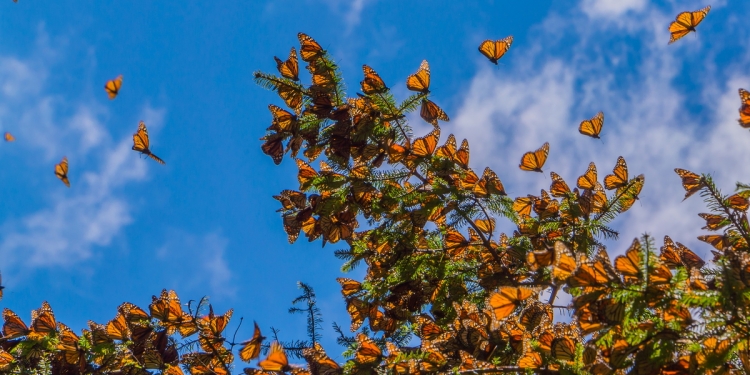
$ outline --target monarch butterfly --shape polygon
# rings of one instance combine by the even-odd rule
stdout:
[[[444,241],[445,249],[452,258],[456,258],[461,256],[465,254],[466,250],[468,249],[469,243],[463,235],[459,232],[453,229],[449,229],[444,237]]]
[[[486,40],[480,44],[478,50],[492,62],[496,65],[498,64],[498,60],[509,50],[512,44],[513,40],[513,36],[508,36],[508,37],[494,41],[490,40]]]
[[[740,119],[738,121],[740,125],[744,128],[750,128],[750,92],[744,89],[740,88],[739,93],[742,104],[739,110],[740,115]]]
[[[64,323],[59,323],[59,342],[57,346],[57,349],[63,352],[65,359],[68,364],[78,365],[85,369],[86,363],[86,352],[79,348],[79,337],[68,327]]]
[[[459,350],[461,360],[460,371],[481,370],[490,370],[495,368],[495,366],[488,362],[479,360],[470,354],[463,350]]]
[[[296,114],[300,114],[301,109],[303,102],[303,96],[301,90],[297,87],[283,83],[278,83],[276,87],[277,94],[278,94],[289,108],[294,110]]]
[[[686,191],[683,201],[704,187],[705,183],[702,177],[690,171],[678,168],[675,168],[675,172],[681,177],[683,187]]]
[[[552,274],[554,279],[565,282],[575,270],[577,266],[576,259],[568,247],[561,241],[556,241],[554,245],[554,263],[552,267]]]
[[[314,39],[309,36],[301,32],[297,34],[301,46],[300,49],[300,53],[302,60],[308,62],[312,62],[321,56],[326,53],[322,48]]]
[[[275,341],[271,344],[269,353],[267,357],[263,360],[258,363],[259,367],[265,371],[269,371],[284,372],[289,371],[291,368],[288,363],[288,359],[282,345]]]
[[[546,161],[548,156],[549,150],[549,143],[545,142],[540,148],[535,151],[531,152],[526,152],[522,157],[520,165],[519,163],[519,169],[527,171],[534,171],[542,173],[542,168]]]
[[[54,174],[68,187],[70,187],[70,183],[67,175],[68,171],[68,162],[67,157],[63,157],[62,161],[59,163],[55,165]]]
[[[530,368],[530,369],[537,368],[541,367],[543,363],[542,358],[540,354],[531,350],[530,348],[525,348],[522,357],[518,361],[518,366],[525,369]]]
[[[669,26],[669,30],[671,34],[669,44],[673,43],[686,35],[691,31],[696,32],[696,26],[702,22],[711,8],[710,5],[702,9],[691,12],[683,12],[677,15],[675,20]]]
[[[550,188],[550,194],[554,197],[565,197],[571,192],[569,187],[565,181],[558,174],[554,172],[550,172],[550,174],[552,181]]]
[[[627,165],[624,158],[621,156],[619,156],[616,165],[613,170],[613,174],[605,176],[604,183],[604,187],[608,190],[619,188],[627,185],[628,179],[628,172]]]
[[[635,202],[637,200],[645,182],[645,176],[642,174],[635,177],[631,185],[626,189],[628,190],[621,195],[621,203],[620,212],[624,212],[628,210]],[[622,191],[618,190],[618,194]]]
[[[21,319],[18,315],[6,307],[3,311],[3,317],[4,323],[2,329],[3,339],[9,340],[18,337],[27,335],[30,331],[28,327]]]
[[[130,331],[125,316],[119,313],[111,320],[107,323],[106,328],[106,332],[110,339],[114,340],[127,341],[130,336]]]
[[[595,214],[601,212],[605,206],[607,202],[606,194],[601,184],[597,181],[593,190],[587,190],[579,197],[578,202],[581,209],[586,216],[587,216],[593,213]]]
[[[225,340],[222,336],[222,334],[229,322],[233,313],[233,309],[229,309],[224,315],[214,315],[213,307],[209,305],[209,315],[201,318],[198,323],[202,331],[199,337],[199,342],[203,350],[207,352],[214,352],[222,345]]]
[[[261,147],[263,153],[270,156],[276,165],[280,164],[283,158],[285,151],[283,146],[284,134],[274,133],[260,139],[265,141]]]
[[[0,300],[2,299],[3,295],[3,289],[5,288],[2,284],[2,276],[0,273]]]
[[[125,302],[118,307],[118,311],[125,316],[128,322],[139,323],[151,319],[149,315],[144,310],[137,306],[129,302]]]
[[[42,337],[47,336],[56,331],[57,325],[53,311],[47,301],[44,301],[40,309],[34,310],[32,312],[31,332],[29,336]]]
[[[610,270],[611,265],[607,264],[604,259],[599,258],[594,261],[585,263],[580,265],[568,280],[568,284],[572,287],[596,287],[605,286],[617,280]]]
[[[182,309],[179,298],[173,290],[168,291],[164,288],[159,298],[152,296],[152,303],[148,306],[152,317],[160,321],[167,326],[171,334],[176,330],[177,326],[175,323],[179,323],[182,319],[183,315]]]
[[[418,335],[422,340],[431,341],[435,339],[439,336],[444,332],[442,328],[435,323],[433,319],[428,316],[424,315],[420,315],[415,318],[418,329]]]
[[[271,104],[268,107],[273,117],[272,124],[267,130],[275,131],[280,133],[287,132],[295,132],[298,126],[297,121],[297,117],[291,113],[275,105]]]
[[[9,365],[13,363],[15,359],[12,355],[1,348],[0,349],[0,371],[6,370],[9,366]]]
[[[410,153],[410,159],[415,159],[415,158],[431,156],[435,151],[440,134],[440,129],[441,128],[437,127],[425,136],[414,140]]]
[[[600,110],[592,119],[582,121],[579,126],[579,133],[595,138],[600,139],[599,135],[602,129],[604,121],[604,114]]]
[[[429,93],[430,79],[430,69],[427,60],[423,60],[417,72],[411,75],[407,78],[406,83],[407,89],[414,91],[425,93]]]
[[[337,278],[336,281],[340,283],[342,287],[341,291],[345,298],[362,290],[362,287],[361,283],[355,280],[347,278]]]
[[[282,203],[282,208],[278,211],[283,211],[295,209],[295,208],[299,210],[304,209],[307,205],[307,198],[306,194],[297,191],[289,190],[284,190],[278,195],[272,197],[278,200]]]
[[[524,287],[514,287],[504,286],[499,288],[498,292],[491,293],[487,300],[487,305],[490,306],[494,314],[495,319],[502,320],[511,315],[515,309],[519,306],[521,302],[531,297],[534,293],[532,289]]]
[[[575,359],[576,351],[576,347],[575,342],[571,339],[567,337],[561,337],[554,340],[551,345],[551,350],[552,356],[559,360],[568,361],[572,361]]]
[[[105,85],[104,84],[104,88],[107,93],[110,100],[114,99],[118,94],[122,84],[122,75],[120,75],[114,79],[107,81]]]
[[[142,154],[144,154],[163,165],[166,163],[164,161],[150,151],[149,146],[150,146],[148,134],[145,123],[140,120],[137,132],[133,134],[133,139],[134,145],[132,146],[132,150],[140,152]]]
[[[423,99],[421,108],[420,112],[420,116],[426,121],[434,126],[438,126],[438,120],[447,122],[450,120],[448,116],[443,109],[438,106],[433,102],[427,99]]]
[[[363,92],[368,95],[380,93],[388,90],[388,88],[385,84],[381,77],[378,75],[376,71],[367,65],[363,65],[364,79],[361,83],[361,87]]]
[[[281,75],[286,78],[296,81],[300,80],[298,76],[299,72],[297,55],[296,51],[294,47],[292,47],[288,58],[286,61],[282,61],[282,60],[275,56],[274,57],[277,64],[277,68]]]
[[[254,323],[254,332],[253,337],[249,340],[241,343],[242,347],[239,353],[241,360],[247,362],[258,357],[259,356],[262,342],[265,338],[261,334],[260,328],[255,321]]]
[[[377,361],[381,358],[382,354],[381,350],[375,343],[375,342],[366,335],[360,332],[357,336],[357,341],[359,345],[354,358],[357,363],[362,364],[368,364],[373,363]]]
[[[622,274],[626,283],[637,282],[642,280],[642,260],[641,245],[637,238],[634,240],[629,249],[627,250],[625,255],[618,256],[615,260],[615,269]]]
[[[725,236],[719,235],[705,235],[697,237],[699,240],[707,243],[711,245],[718,250],[722,250],[730,245],[729,241]]]
[[[302,355],[307,360],[311,375],[334,375],[342,373],[341,367],[333,360],[328,356],[322,346],[317,342],[315,342],[312,348],[303,348]]]
[[[724,216],[705,213],[699,213],[698,215],[706,221],[706,225],[701,229],[708,230],[717,230],[729,224],[730,222],[729,220],[724,218]]]
[[[9,132],[5,132],[4,134],[4,138],[6,142],[11,142],[15,141],[15,137],[10,133]]]
[[[351,318],[352,322],[350,327],[352,332],[356,331],[363,324],[364,320],[370,316],[373,309],[369,303],[365,302],[358,298],[351,298],[347,300],[347,304],[346,308]]]
[[[740,211],[746,211],[750,205],[750,203],[747,198],[738,193],[731,196],[726,199],[725,203],[729,208]]]
[[[592,190],[596,187],[597,181],[597,172],[595,164],[591,162],[585,174],[579,177],[577,181],[577,186],[582,189]]]
[[[482,198],[486,197],[490,195],[507,195],[505,191],[502,183],[497,174],[488,167],[486,167],[481,178],[479,180],[474,186],[472,190],[476,196]]]

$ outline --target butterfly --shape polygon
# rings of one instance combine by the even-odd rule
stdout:
[[[423,60],[417,72],[409,76],[406,81],[406,85],[409,90],[425,93],[429,93],[430,79],[430,69],[427,60]]]
[[[385,84],[381,77],[377,73],[374,69],[366,65],[363,65],[364,79],[361,83],[361,87],[363,92],[368,95],[374,94],[381,93],[388,90],[388,88]]]
[[[283,158],[285,151],[283,144],[284,134],[274,133],[265,136],[260,139],[265,141],[261,146],[262,152],[271,157],[273,161],[276,165],[280,164]]]
[[[2,333],[3,339],[8,340],[21,336],[27,335],[30,331],[28,327],[21,319],[18,315],[6,307],[3,311],[3,317],[4,323],[2,329]]]
[[[281,75],[286,78],[296,81],[300,80],[298,76],[299,72],[297,55],[296,51],[294,47],[292,47],[288,58],[286,61],[282,61],[282,60],[275,56],[274,57],[277,64],[277,68]]]
[[[54,172],[57,177],[68,187],[70,187],[70,183],[67,175],[68,171],[68,162],[67,157],[63,157],[62,161],[58,164],[55,165],[55,169]]]
[[[750,203],[747,198],[738,193],[731,196],[726,199],[725,203],[729,208],[740,211],[746,211],[750,207]]]
[[[59,342],[57,345],[57,349],[61,351],[64,355],[65,359],[68,364],[78,365],[82,371],[86,366],[86,352],[79,347],[79,337],[68,327],[64,323],[59,323]]]
[[[308,62],[312,62],[321,56],[326,53],[319,44],[313,39],[309,36],[301,32],[297,34],[301,45],[300,49],[300,53],[302,60]]]
[[[519,167],[521,170],[530,171],[543,172],[541,168],[542,168],[546,161],[548,156],[549,150],[549,143],[545,142],[540,148],[535,151],[531,152],[526,152],[522,157]]]
[[[11,142],[15,141],[15,137],[10,133],[9,132],[5,132],[4,134],[4,138],[6,142]]]
[[[621,197],[621,203],[620,212],[624,212],[631,208],[635,201],[637,200],[645,182],[645,176],[642,174],[635,177],[630,185],[625,189],[628,191],[622,192],[621,190],[626,188],[622,188],[617,192]]]
[[[381,358],[382,354],[381,350],[375,343],[375,342],[366,335],[360,332],[357,336],[358,347],[354,357],[355,361],[359,364],[368,364],[373,363],[377,361]]]
[[[104,87],[104,88],[108,95],[110,100],[114,99],[118,94],[122,84],[122,75],[120,75],[114,79],[107,81]]]
[[[552,272],[553,278],[557,280],[566,281],[575,270],[577,266],[576,259],[568,247],[561,241],[556,241],[554,245],[554,263],[552,267]]]
[[[353,294],[355,294],[362,290],[362,286],[360,282],[349,278],[337,278],[336,281],[340,283],[342,287],[341,291],[344,297],[347,297]]]
[[[491,293],[487,300],[487,304],[493,311],[495,319],[502,320],[511,315],[515,309],[519,306],[521,302],[531,297],[534,293],[532,289],[524,287],[516,287],[504,286],[499,288],[498,292]]]
[[[618,256],[615,260],[615,269],[622,274],[626,283],[637,282],[642,279],[642,256],[641,245],[637,238],[634,240],[629,249],[627,250],[625,255]]]
[[[106,324],[106,332],[110,339],[115,340],[125,341],[129,340],[130,332],[125,315],[118,313],[113,319]]]
[[[699,213],[698,215],[706,221],[706,226],[700,229],[711,230],[717,230],[729,224],[730,222],[729,220],[724,218],[724,216],[720,215],[711,214],[705,213]]]
[[[259,356],[262,342],[265,338],[261,334],[259,326],[254,321],[254,332],[253,337],[249,340],[241,343],[242,347],[239,353],[241,360],[247,362],[258,357]]]
[[[675,244],[669,236],[664,236],[664,245],[661,249],[660,259],[662,263],[673,269],[683,265],[689,269],[696,268],[701,269],[706,263],[699,256],[679,242]]]
[[[703,188],[705,185],[703,178],[692,172],[679,168],[675,168],[675,172],[681,177],[683,188],[687,191],[683,200],[687,199],[689,197]]]
[[[628,172],[627,165],[624,158],[621,156],[619,156],[616,165],[613,170],[613,174],[605,176],[604,183],[604,187],[608,190],[619,188],[627,185],[628,179]]]
[[[426,121],[434,126],[438,126],[438,120],[447,122],[450,120],[448,116],[443,109],[433,102],[427,99],[423,99],[421,108],[420,112],[420,116]]]
[[[477,197],[484,198],[490,195],[507,195],[505,191],[502,183],[497,174],[488,167],[486,167],[484,171],[482,176],[472,189],[472,190]]]
[[[598,112],[594,117],[588,120],[582,121],[579,126],[579,131],[581,134],[589,136],[595,138],[600,138],[599,135],[602,129],[604,120],[604,116],[603,112]]]
[[[552,356],[559,360],[568,361],[572,361],[575,359],[576,351],[576,345],[574,341],[570,338],[566,337],[560,337],[553,340],[551,346],[551,352]]]
[[[288,363],[288,359],[282,345],[275,341],[271,344],[268,356],[263,360],[258,362],[258,366],[265,371],[269,371],[284,372],[289,371],[291,368]]]
[[[230,320],[233,313],[233,309],[229,309],[224,315],[215,315],[212,306],[209,305],[209,314],[201,318],[198,322],[201,332],[199,339],[199,343],[202,349],[207,352],[214,352],[220,349],[225,340],[223,336],[223,332]]]
[[[563,197],[567,196],[567,194],[571,192],[569,187],[565,181],[558,174],[554,172],[550,172],[550,174],[552,181],[550,188],[550,194],[554,197]]]
[[[425,136],[414,140],[410,153],[409,159],[413,160],[417,158],[431,156],[434,152],[437,146],[438,141],[440,136],[440,127],[435,127],[432,131]]]
[[[273,117],[272,124],[267,130],[275,131],[281,133],[286,132],[290,132],[294,133],[298,128],[297,117],[291,113],[277,106],[270,104],[268,107]]]
[[[30,336],[39,338],[47,336],[56,331],[57,325],[54,314],[48,302],[43,301],[41,308],[32,311],[31,331]]]
[[[145,123],[140,120],[137,132],[133,134],[133,139],[134,145],[132,146],[132,150],[137,151],[148,156],[156,161],[161,164],[165,164],[165,162],[161,159],[152,153],[149,148],[149,139],[148,134]]]
[[[0,273],[0,300],[2,299],[3,295],[3,289],[5,288],[2,284],[2,276]]]
[[[739,93],[742,104],[739,110],[740,115],[740,119],[738,121],[740,125],[744,128],[750,128],[750,92],[744,89],[740,88]]]
[[[595,164],[591,162],[585,174],[578,178],[577,183],[578,188],[592,190],[596,187],[597,181],[597,172]]]
[[[306,348],[302,350],[302,356],[307,360],[311,375],[333,375],[340,374],[342,371],[340,366],[332,359],[328,356],[322,346],[317,341],[312,348]]]
[[[513,40],[513,36],[508,36],[508,37],[494,41],[490,40],[486,40],[480,44],[479,49],[480,53],[487,57],[491,62],[497,65],[499,60],[510,48],[512,44]]]
[[[686,35],[691,31],[696,32],[696,26],[702,22],[711,8],[709,5],[704,8],[693,12],[683,12],[677,15],[676,19],[669,26],[669,30],[671,34],[669,44],[673,43]]]

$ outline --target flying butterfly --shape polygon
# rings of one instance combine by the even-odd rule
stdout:
[[[702,189],[706,185],[702,177],[690,171],[678,168],[674,168],[675,172],[679,175],[682,180],[682,185],[686,192],[685,196],[683,201],[695,193]]]
[[[472,190],[477,197],[484,198],[490,195],[507,195],[505,191],[502,183],[497,174],[488,167],[486,167],[484,171],[482,176],[472,189]]]
[[[448,116],[443,109],[433,102],[427,99],[423,99],[421,108],[420,112],[420,116],[427,122],[434,126],[438,126],[438,120],[444,121],[446,122],[450,121]]]
[[[241,343],[242,347],[239,353],[241,360],[247,362],[258,357],[259,356],[262,342],[265,338],[261,334],[259,326],[254,321],[254,332],[253,337],[249,340]]]
[[[696,32],[696,26],[701,23],[711,9],[710,5],[702,9],[691,12],[683,12],[677,15],[675,20],[669,26],[669,30],[671,34],[669,44],[673,43],[686,35],[691,31]]]
[[[602,129],[604,121],[604,114],[600,110],[592,119],[582,121],[579,126],[579,133],[595,138],[600,139],[599,135]]]
[[[309,36],[301,32],[297,34],[300,42],[300,53],[302,60],[307,62],[311,62],[322,56],[325,52],[319,44],[313,39]]]
[[[607,175],[604,180],[604,185],[605,189],[610,190],[619,188],[627,185],[628,181],[628,172],[627,165],[624,158],[621,156],[619,156],[616,165],[613,170],[613,174]]]
[[[530,171],[543,172],[541,168],[543,167],[547,159],[549,152],[549,143],[545,142],[540,148],[535,151],[531,152],[526,152],[522,157],[519,167],[521,170]]]
[[[406,85],[409,90],[426,93],[429,93],[430,79],[430,68],[427,60],[423,60],[417,72],[409,76],[406,81]]]
[[[107,93],[110,100],[114,99],[118,94],[122,84],[122,75],[119,75],[119,76],[111,80],[107,81],[105,85],[104,84],[104,88]]]
[[[4,135],[4,140],[7,142],[12,142],[16,140],[14,136],[10,133],[9,132],[5,132]]]
[[[740,119],[738,121],[740,125],[744,128],[750,128],[750,92],[744,89],[740,88],[739,90],[739,94],[742,104],[739,110],[740,115]]]
[[[578,178],[577,183],[577,187],[583,189],[593,190],[596,186],[597,182],[597,172],[595,164],[591,162],[588,167],[586,173]]]
[[[508,37],[501,39],[493,41],[494,40],[486,40],[480,44],[478,48],[479,52],[486,56],[490,61],[496,65],[498,64],[498,60],[509,50],[512,44],[513,40],[513,36],[508,36]]]
[[[288,58],[286,61],[282,61],[282,60],[275,56],[274,57],[277,64],[277,68],[281,75],[286,78],[296,81],[300,80],[299,79],[299,69],[297,55],[296,51],[294,47],[292,47]]]
[[[278,342],[274,341],[270,346],[269,353],[265,360],[259,361],[258,366],[265,371],[278,372],[285,372],[290,370],[291,368],[289,365],[287,357],[283,347]]]
[[[150,145],[149,138],[145,123],[140,120],[137,132],[133,134],[133,139],[134,145],[132,146],[132,150],[140,152],[142,154],[144,154],[161,164],[164,166],[165,162],[157,156],[152,153],[150,149]]]
[[[381,77],[378,75],[376,71],[367,65],[363,65],[364,80],[361,83],[361,87],[363,92],[368,95],[373,94],[381,93],[388,90],[388,88],[385,84]]]
[[[68,162],[67,157],[63,157],[62,161],[59,163],[55,165],[54,174],[68,187],[70,187],[70,183],[67,175],[68,171]]]

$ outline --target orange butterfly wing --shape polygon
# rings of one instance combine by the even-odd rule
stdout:
[[[258,363],[259,367],[265,371],[269,371],[284,372],[289,370],[290,368],[286,354],[282,346],[277,342],[275,341],[271,344],[268,356],[263,360]]]
[[[427,93],[429,92],[430,80],[430,68],[427,60],[423,60],[417,72],[411,75],[407,78],[406,85],[409,90],[420,92]]]
[[[613,174],[606,176],[604,180],[604,187],[608,190],[619,188],[627,185],[628,179],[628,172],[627,165],[624,158],[621,155],[618,159],[617,163],[613,170]]]
[[[740,115],[740,119],[738,121],[740,125],[744,128],[750,128],[750,92],[744,89],[740,88],[739,93],[742,104],[739,110]]]
[[[486,40],[479,45],[479,51],[493,63],[497,65],[499,60],[510,48],[512,44],[513,40],[513,36],[509,36],[499,40],[494,41],[490,40]]]
[[[104,87],[107,93],[110,100],[114,99],[118,94],[122,84],[122,75],[120,75],[114,79],[107,81]]]
[[[443,109],[433,102],[427,99],[423,99],[421,109],[420,116],[426,121],[434,126],[438,126],[438,120],[447,122],[450,120],[448,116]]]
[[[579,177],[577,181],[577,186],[582,189],[586,189],[591,190],[595,189],[597,182],[597,172],[595,164],[591,162],[585,174]]]
[[[322,56],[325,52],[317,42],[309,36],[301,32],[297,34],[300,42],[300,53],[302,60],[307,62],[311,62]]]
[[[67,157],[63,157],[62,161],[59,163],[55,165],[55,169],[54,171],[56,176],[68,187],[70,187],[70,183],[67,175],[68,171],[68,164]]]
[[[669,44],[673,43],[686,35],[692,31],[696,31],[696,26],[701,23],[712,7],[708,6],[695,12],[683,12],[677,15],[676,19],[669,26],[670,35],[671,33]]]
[[[10,133],[9,132],[5,132],[4,134],[4,138],[6,142],[11,142],[15,141],[15,137]]]
[[[598,112],[596,116],[588,120],[581,122],[579,126],[579,131],[581,134],[589,136],[595,138],[600,138],[599,135],[602,129],[604,121],[604,116],[603,112]]]
[[[152,153],[149,148],[149,138],[148,134],[147,129],[144,122],[140,120],[139,125],[137,132],[133,134],[133,139],[134,145],[132,146],[132,150],[137,151],[148,156],[163,165],[165,162],[157,156]]]
[[[380,93],[386,91],[388,89],[381,77],[377,73],[374,69],[366,65],[363,65],[364,79],[361,83],[361,87],[363,92],[368,95]]]
[[[277,64],[277,68],[281,75],[286,78],[296,81],[300,80],[298,76],[299,71],[297,55],[296,51],[294,47],[292,47],[288,58],[286,61],[283,61],[277,57],[273,56]]]
[[[528,152],[523,155],[519,167],[521,170],[530,171],[543,172],[541,168],[542,168],[546,161],[548,156],[549,150],[549,143],[545,142],[542,147],[532,152]]]
[[[258,325],[254,321],[254,332],[253,336],[250,340],[243,342],[239,354],[242,361],[248,362],[253,359],[258,358],[260,352],[262,341],[266,338],[261,335],[261,332]]]

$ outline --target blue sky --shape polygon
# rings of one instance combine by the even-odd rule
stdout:
[[[712,174],[727,193],[750,172],[747,156],[750,134],[737,125],[738,87],[750,88],[750,31],[745,26],[750,3],[739,0],[716,1],[699,31],[668,47],[668,24],[679,11],[700,9],[707,4],[695,1],[602,0],[515,2],[410,1],[407,5],[375,0],[277,1],[187,3],[175,1],[5,1],[0,10],[0,131],[14,133],[17,142],[0,144],[0,197],[0,269],[6,289],[0,307],[8,307],[29,320],[29,311],[48,299],[60,320],[78,330],[90,319],[102,323],[113,317],[120,302],[129,301],[145,307],[162,288],[175,289],[184,301],[208,295],[219,312],[234,306],[234,323],[245,317],[238,339],[250,337],[253,319],[267,332],[270,325],[281,329],[282,340],[304,338],[304,318],[287,314],[299,279],[315,287],[324,313],[324,344],[333,357],[341,360],[330,322],[349,323],[335,278],[341,275],[333,251],[344,245],[288,244],[271,195],[296,186],[296,167],[286,159],[279,167],[260,151],[260,138],[271,120],[267,104],[281,104],[277,96],[254,85],[253,71],[275,71],[273,56],[285,57],[300,30],[312,36],[337,59],[350,88],[357,89],[363,62],[376,69],[399,98],[406,98],[405,79],[426,58],[432,67],[432,97],[452,118],[441,130],[471,141],[473,169],[494,168],[513,197],[549,187],[549,176],[518,171],[519,156],[549,140],[552,146],[546,170],[555,170],[570,183],[594,160],[601,176],[610,172],[619,154],[625,157],[632,175],[645,173],[646,182],[640,203],[616,222],[623,240],[610,245],[610,255],[623,252],[633,238],[647,230],[658,239],[667,234],[706,257],[710,248],[696,240],[705,208],[698,197],[681,203],[682,189],[672,168],[679,167]],[[139,119],[147,123],[153,151],[168,163],[164,167],[129,150]],[[475,50],[481,41],[509,36],[516,40],[497,68]],[[602,142],[578,135],[577,124],[602,110],[606,114]],[[65,155],[70,160],[70,190],[54,177],[51,168]],[[101,86],[121,73],[124,79],[120,96],[110,102]],[[416,116],[411,123],[419,134],[431,127]]]

